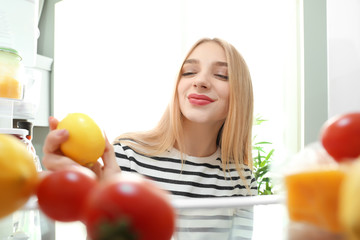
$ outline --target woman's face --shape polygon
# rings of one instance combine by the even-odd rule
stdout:
[[[217,124],[222,125],[227,115],[229,106],[229,91],[228,70],[225,52],[221,46],[214,42],[204,42],[197,46],[185,61],[181,73],[181,77],[177,88],[179,99],[180,109],[185,119],[192,122],[201,123]]]

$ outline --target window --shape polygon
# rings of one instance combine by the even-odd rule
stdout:
[[[227,40],[237,48],[248,63],[253,80],[255,101],[255,114],[259,114],[269,121],[253,134],[272,143],[275,149],[284,149],[291,154],[299,151],[300,139],[300,132],[299,45],[299,26],[297,0],[259,0],[255,1],[247,0],[176,0],[172,1],[162,0],[141,0],[127,1],[105,0],[64,0],[56,4],[55,21],[54,100],[54,116],[60,119],[70,112],[84,112],[93,117],[104,129],[110,141],[123,132],[150,129],[158,122],[170,99],[176,75],[184,54],[195,41],[202,37],[218,37]]]

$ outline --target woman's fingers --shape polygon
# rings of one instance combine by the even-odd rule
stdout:
[[[107,138],[106,139],[105,149],[102,156],[102,160],[103,164],[102,165],[99,161],[94,164],[91,168],[96,174],[100,179],[108,178],[109,177],[113,175],[121,172],[120,168],[116,162],[115,155],[113,147],[109,142]]]
[[[63,169],[67,168],[71,166],[75,166],[82,167],[82,166],[69,158],[66,157],[62,155],[54,154],[45,154],[42,160],[43,165],[44,165],[47,170],[54,171]]]
[[[116,162],[114,150],[113,146],[111,145],[106,137],[105,141],[106,139],[105,149],[102,157],[103,163],[104,161],[104,166],[105,168],[109,168],[113,169],[120,170],[120,169],[117,163]]]
[[[43,150],[44,154],[50,153],[54,153],[60,151],[60,145],[67,140],[69,136],[69,132],[65,129],[61,129],[59,130],[53,130],[49,132],[46,138],[44,143]]]
[[[62,154],[60,149],[60,145],[67,140],[69,136],[69,132],[64,129],[60,129],[62,130],[53,130],[49,132],[45,140],[43,148],[44,157],[42,159],[42,163],[46,169],[51,170],[56,170],[64,168],[65,166],[74,165],[80,165],[75,162],[69,158],[66,157]]]
[[[99,179],[101,179],[103,176],[104,167],[103,166],[100,162],[95,162],[93,166],[90,169],[96,174]]]
[[[54,130],[56,129],[59,122],[57,119],[51,116],[50,115],[48,122],[49,120],[49,124],[50,130]]]

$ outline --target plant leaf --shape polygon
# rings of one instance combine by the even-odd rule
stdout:
[[[264,144],[273,144],[271,142],[261,141],[263,142],[259,142],[255,143],[255,145]]]
[[[269,160],[273,153],[274,153],[275,149],[272,149],[268,154],[265,159],[268,160]]]

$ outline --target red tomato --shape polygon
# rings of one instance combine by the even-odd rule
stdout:
[[[91,171],[85,168],[81,169],[75,169],[71,168],[53,172],[51,172],[44,177],[40,182],[37,189],[37,195],[39,208],[50,218],[54,220],[66,222],[81,220],[83,215],[83,207],[86,199],[89,193],[97,184],[97,179],[95,174]]]
[[[354,113],[350,113],[338,116],[328,120],[324,125],[321,134],[321,142],[325,149],[336,161],[340,162],[356,158],[360,156],[360,112],[356,112]]]
[[[86,226],[88,234],[92,240],[109,239],[128,239],[151,240],[170,240],[175,228],[175,212],[167,197],[167,193],[161,190],[156,186],[144,178],[134,174],[124,175],[123,173],[106,180],[97,186],[97,187],[89,196],[86,208],[85,218],[84,222]]]

